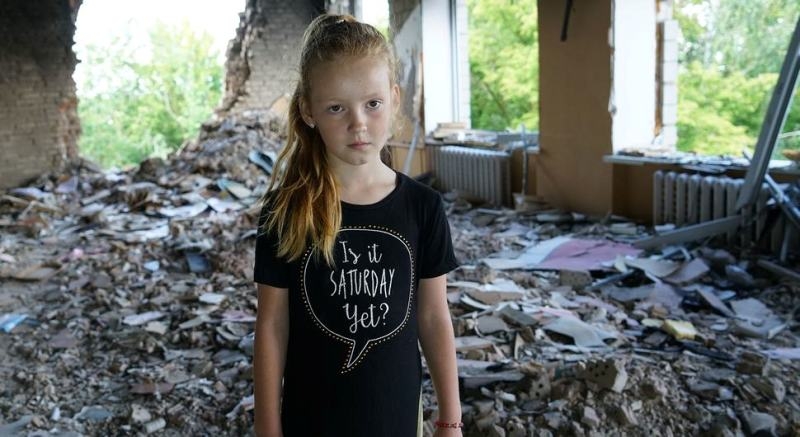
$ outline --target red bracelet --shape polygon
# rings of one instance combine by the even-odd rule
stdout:
[[[434,427],[437,428],[452,428],[456,429],[459,428],[463,428],[464,425],[463,422],[451,422],[435,421],[434,423]]]

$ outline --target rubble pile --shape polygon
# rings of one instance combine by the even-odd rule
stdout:
[[[46,176],[27,187],[0,194],[0,378],[0,435],[117,435],[158,433],[164,435],[248,435],[252,425],[252,332],[257,302],[251,276],[259,197],[264,191],[282,140],[280,122],[269,114],[254,112],[205,124],[199,137],[165,160],[151,159],[132,170],[103,172],[87,162],[78,162],[64,174]],[[666,248],[644,253],[630,244],[649,230],[615,217],[596,220],[531,204],[512,211],[474,207],[452,193],[445,193],[458,258],[464,264],[448,277],[448,292],[456,335],[466,436],[635,435],[798,435],[800,428],[799,340],[800,284],[765,271],[751,259],[712,244]],[[423,399],[426,435],[431,435],[436,406],[430,381],[426,380]]]
[[[246,337],[255,321],[256,297],[251,279],[258,196],[265,191],[274,156],[281,143],[275,121],[267,114],[251,114],[207,124],[199,137],[167,160],[151,159],[128,171],[101,172],[89,162],[78,161],[63,175],[47,175],[26,188],[11,190],[0,198],[0,320],[6,333],[0,336],[2,392],[0,410],[0,436],[20,430],[69,430],[89,435],[111,435],[174,430],[176,435],[247,434],[252,423],[245,413],[252,405],[252,368]]]
[[[467,436],[632,435],[795,435],[800,431],[797,322],[800,318],[800,284],[776,278],[722,249],[673,247],[654,253],[637,253],[624,243],[641,236],[646,231],[622,220],[591,221],[579,216],[550,211],[498,211],[469,208],[455,199],[450,214],[458,255],[465,265],[449,276],[450,296],[455,323]]]

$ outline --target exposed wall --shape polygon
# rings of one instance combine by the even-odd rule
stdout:
[[[672,19],[672,0],[574,0],[569,19],[566,38],[562,41],[562,31],[565,20],[565,3],[539,0],[540,130],[540,153],[535,160],[537,194],[553,205],[568,210],[599,215],[626,210],[638,218],[646,216],[648,207],[640,205],[642,199],[650,203],[651,193],[642,185],[627,187],[631,172],[616,169],[603,158],[625,148],[671,150],[675,141],[677,53],[675,23]]]
[[[72,76],[77,60],[72,48],[76,14],[82,0],[1,0],[0,8],[0,188],[19,186],[43,173],[57,169],[69,158],[77,155],[77,139],[81,130],[77,115],[77,100],[75,86]]]
[[[401,86],[404,92],[403,113],[407,125],[415,118],[419,120],[422,135],[434,130],[439,122],[460,121],[470,125],[470,78],[468,50],[467,0],[391,0],[390,5],[390,24],[393,35],[393,41],[401,67]],[[409,142],[413,128],[403,131],[402,139]]]
[[[423,144],[425,135],[436,128],[439,122],[462,121],[470,125],[470,95],[466,0],[390,0],[389,5],[393,42],[400,65],[400,83],[403,93],[399,122],[400,126],[391,145],[395,168],[402,170],[414,133],[414,125],[418,126],[416,150],[407,172],[413,175],[429,170]]]
[[[297,66],[302,35],[307,26],[316,15],[325,11],[325,2],[321,0],[298,1],[294,0],[248,0],[245,11],[240,16],[240,24],[235,38],[228,45],[226,68],[226,89],[221,111],[239,111],[268,108],[279,97],[293,91],[297,78]]]
[[[612,153],[612,127],[609,106],[611,83],[611,50],[608,37],[612,17],[611,0],[575,0],[565,41],[560,40],[564,18],[564,6],[566,2],[539,0],[538,5],[540,85],[540,153],[536,158],[536,193],[555,206],[574,211],[596,214],[606,214],[612,207],[612,167],[603,162],[603,156]]]
[[[451,9],[453,24],[456,36],[453,46],[455,52],[453,64],[458,66],[455,76],[453,87],[454,97],[454,120],[464,122],[471,128],[471,76],[469,58],[469,45],[468,6],[466,0],[454,0]]]
[[[424,121],[422,107],[422,49],[423,45],[422,34],[422,7],[421,0],[395,0],[390,3],[390,24],[395,49],[399,64],[399,77],[402,93],[402,101],[398,121],[401,128],[396,134],[395,139],[404,142],[410,142],[413,135],[415,122],[421,125]]]
[[[678,22],[673,16],[674,0],[660,0],[657,4],[657,40],[658,46],[656,62],[657,76],[657,133],[659,137],[656,145],[675,152],[677,143],[678,87],[677,83],[679,66],[678,57],[679,52],[678,45],[680,30]]]

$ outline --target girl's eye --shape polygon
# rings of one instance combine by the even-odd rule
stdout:
[[[375,109],[379,108],[382,104],[382,101],[378,100],[373,100],[368,102],[367,107],[371,109]]]
[[[328,108],[328,110],[329,112],[334,113],[338,113],[342,111],[343,109],[344,108],[340,105],[333,105]]]

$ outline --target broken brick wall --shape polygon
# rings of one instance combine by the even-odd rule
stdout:
[[[0,188],[18,186],[35,177],[59,167],[69,158],[77,156],[77,140],[80,133],[75,84],[72,78],[77,59],[72,49],[76,15],[82,0],[3,0],[0,4],[0,153]]]
[[[225,95],[222,106],[217,112],[224,113],[269,108],[277,98],[293,91],[297,78],[297,65],[302,36],[305,29],[315,16],[325,11],[325,0],[248,0],[245,11],[240,16],[240,23],[236,36],[229,44],[227,53]]]

